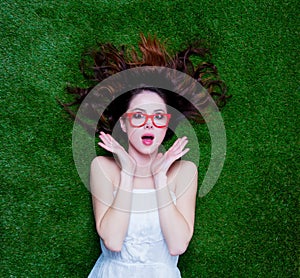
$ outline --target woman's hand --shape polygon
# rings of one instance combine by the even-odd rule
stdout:
[[[165,154],[159,153],[154,160],[151,167],[152,174],[154,177],[158,175],[164,175],[166,176],[168,170],[173,163],[178,159],[183,156],[191,149],[184,147],[188,144],[188,140],[186,136],[185,136],[181,138],[178,138]]]
[[[136,162],[126,151],[110,134],[107,134],[103,132],[100,132],[99,138],[100,138],[102,142],[99,142],[98,145],[110,152],[111,152],[116,155],[120,164],[122,171],[131,176],[133,176],[135,172],[136,166]]]

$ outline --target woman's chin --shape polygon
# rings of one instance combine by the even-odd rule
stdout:
[[[152,144],[146,144],[148,145],[141,143],[143,142],[140,142],[136,144],[130,144],[131,146],[135,151],[136,152],[142,155],[146,155],[148,156],[155,155],[158,151],[160,145],[155,142],[150,143]]]
[[[158,149],[156,148],[146,148],[142,150],[141,149],[140,153],[146,155],[150,155],[148,156],[155,154],[156,153]]]
[[[150,145],[144,145],[144,146],[140,148],[140,152],[144,154],[151,155],[157,153],[159,146],[159,145],[154,142]]]

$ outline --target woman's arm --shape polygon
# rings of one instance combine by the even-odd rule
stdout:
[[[155,176],[155,183],[157,190],[157,199],[159,210],[160,223],[169,251],[171,255],[179,255],[185,252],[192,237],[194,228],[195,204],[197,189],[198,177],[197,168],[193,163],[186,161],[180,161],[180,169],[175,178],[176,188],[176,195],[180,197],[176,200],[176,205],[174,204],[170,193],[166,175],[161,175],[159,174]]]
[[[106,247],[111,250],[116,252],[121,251],[124,239],[126,235],[128,228],[130,214],[132,194],[131,193],[133,181],[131,176],[121,171],[119,185],[114,198],[114,191],[113,193],[114,184],[108,179],[109,173],[102,171],[104,170],[112,169],[112,165],[108,166],[113,162],[107,163],[107,158],[103,157],[96,157],[91,164],[90,180],[90,184],[93,197],[93,206],[97,232],[102,239]]]
[[[103,157],[99,157],[93,160],[91,167],[90,181],[93,197],[93,203],[97,230],[104,243],[107,248],[113,251],[121,251],[124,239],[128,229],[131,207],[132,200],[133,178],[136,165],[135,161],[125,150],[111,135],[101,132],[99,136],[101,140],[98,144],[106,150],[116,154],[120,164],[121,170],[116,164],[114,160]],[[117,189],[114,195],[114,188],[118,188]]]

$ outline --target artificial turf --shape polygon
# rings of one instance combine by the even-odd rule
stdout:
[[[299,277],[299,196],[298,192],[299,170],[299,1],[293,0],[281,1],[272,0],[172,1],[129,1],[104,1],[12,0],[1,2],[1,75],[0,91],[1,135],[1,277],[86,277],[94,264],[100,252],[98,237],[95,230],[90,195],[77,174],[72,157],[72,133],[73,123],[57,103],[56,98],[68,101],[65,91],[67,85],[83,87],[86,83],[79,70],[78,65],[82,52],[95,46],[97,42],[111,42],[117,45],[136,45],[140,32],[152,34],[165,41],[170,52],[180,49],[196,39],[204,39],[211,49],[212,56],[211,61],[217,65],[221,77],[226,83],[233,97],[222,112],[227,135],[227,154],[225,164],[219,180],[209,194],[202,198],[198,198],[194,236],[186,253],[180,257],[179,266],[184,277]],[[209,155],[209,138],[203,134],[206,126],[194,126],[200,141],[201,157],[199,169],[199,184],[202,180]]]

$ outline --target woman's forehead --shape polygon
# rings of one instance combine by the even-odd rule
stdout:
[[[144,91],[134,96],[131,100],[129,105],[129,109],[131,110],[137,108],[141,108],[146,110],[157,109],[161,109],[166,110],[166,105],[163,99],[157,94],[153,92],[149,91]]]

